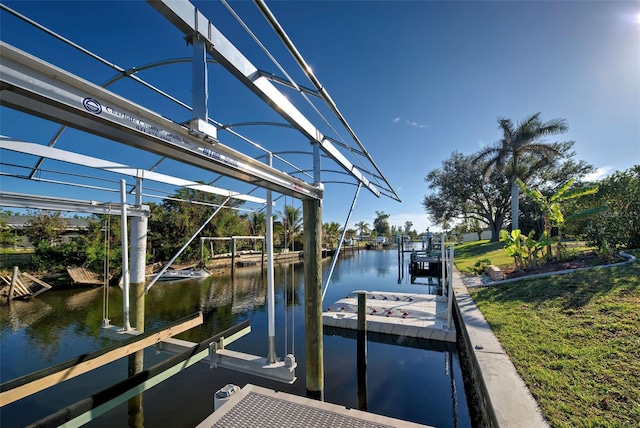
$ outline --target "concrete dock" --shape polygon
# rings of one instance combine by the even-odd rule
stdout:
[[[453,322],[450,330],[447,326],[447,305],[446,298],[430,294],[387,292],[368,292],[366,301],[367,331],[448,342],[456,342],[456,331]],[[357,328],[357,291],[350,295],[332,304],[323,314],[323,325],[331,327],[353,329]]]

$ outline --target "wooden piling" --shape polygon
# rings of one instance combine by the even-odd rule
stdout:
[[[18,267],[14,266],[9,294],[9,300],[13,300],[15,289],[17,284],[18,272]]]
[[[367,293],[362,291],[358,293],[358,300],[357,338],[357,376],[358,406],[359,410],[368,411],[367,386],[367,340],[366,317],[366,307]]]
[[[322,275],[321,256],[322,210],[319,200],[303,200],[304,255],[305,304],[306,358],[306,388],[308,397],[324,401],[324,371],[323,348],[322,299]]]

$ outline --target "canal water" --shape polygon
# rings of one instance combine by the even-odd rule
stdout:
[[[466,427],[471,425],[458,354],[454,345],[413,339],[402,339],[370,334],[367,346],[367,367],[366,386],[357,379],[357,345],[354,334],[325,330],[324,341],[325,369],[325,401],[413,422],[440,427]],[[305,397],[305,361],[303,263],[276,265],[276,351],[279,358],[293,352],[298,363],[296,383],[289,385],[224,369],[210,369],[208,364],[198,363],[144,393],[142,414],[138,418],[138,426],[157,427],[191,427],[204,420],[212,411],[214,393],[229,382],[241,386],[249,383]],[[112,341],[99,335],[103,314],[103,289],[97,288],[49,291],[28,302],[17,301],[0,306],[0,380],[4,382],[26,374],[110,345]],[[199,342],[246,319],[251,321],[251,333],[230,345],[229,349],[265,356],[268,350],[266,298],[266,280],[259,267],[237,269],[235,276],[226,275],[212,276],[203,280],[156,283],[146,297],[145,323],[147,332],[201,310],[204,315],[204,324],[176,337],[190,341]],[[428,293],[436,290],[424,284],[413,284],[399,273],[397,250],[387,249],[344,253],[339,259],[323,304],[324,309],[355,290]],[[127,357],[1,408],[0,425],[4,428],[25,426],[125,379],[127,375]],[[105,427],[128,426],[127,404],[123,404],[93,420],[87,426]],[[108,292],[108,317],[113,325],[122,325],[122,294],[119,288],[111,287]],[[145,351],[145,369],[170,357],[151,348]],[[323,265],[325,279],[331,262],[327,259]]]

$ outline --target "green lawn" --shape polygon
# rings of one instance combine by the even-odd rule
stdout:
[[[478,260],[487,259],[491,260],[491,264],[501,267],[513,265],[513,258],[508,256],[504,250],[504,243],[500,242],[490,242],[487,240],[471,242],[456,245],[454,251],[454,257],[455,263],[460,271],[467,272]]]
[[[539,404],[544,415],[552,427],[640,427],[640,261],[623,266],[602,268],[539,279],[525,280],[485,288],[469,289],[472,297],[491,325],[495,333]],[[456,265],[469,266],[479,259],[492,258],[501,244],[485,242],[456,250]],[[633,251],[636,257],[640,257],[640,251]]]

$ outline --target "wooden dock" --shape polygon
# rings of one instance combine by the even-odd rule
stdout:
[[[25,272],[20,272],[17,266],[14,266],[12,277],[4,276],[0,276],[0,284],[3,284],[2,293],[10,300],[20,298],[24,299],[34,297],[52,288],[51,286],[37,278]]]
[[[447,303],[445,297],[428,294],[385,292],[367,292],[366,307],[367,331],[377,332],[399,336],[414,337],[438,341],[451,342],[456,342],[456,333],[454,325],[451,329],[447,329]],[[334,303],[323,315],[323,324],[327,326],[349,329],[357,329],[357,291]]]
[[[103,280],[101,276],[83,267],[72,266],[68,266],[67,271],[73,283],[77,285],[87,285],[96,286],[103,285]]]

